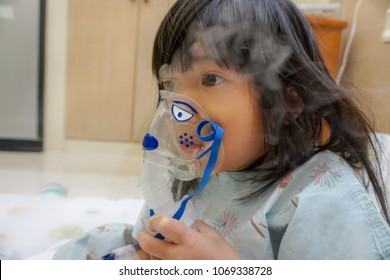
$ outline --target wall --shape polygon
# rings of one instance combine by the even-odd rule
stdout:
[[[348,84],[351,80],[357,86],[360,92],[360,99],[365,112],[374,120],[376,131],[390,133],[390,116],[389,112],[390,98],[390,81],[389,77],[390,69],[390,44],[386,44],[381,41],[382,33],[384,29],[385,13],[389,6],[389,0],[363,0],[358,17],[356,32],[348,59],[345,75],[342,82]],[[359,0],[344,0],[342,4],[342,18],[348,21],[351,25],[354,9]],[[349,28],[344,34],[349,35]]]
[[[67,0],[58,0],[56,1],[46,1],[46,31],[45,54],[45,73],[44,112],[44,149],[49,151],[56,150],[62,150],[64,145],[65,101],[66,67],[67,53],[66,55],[67,37]]]
[[[346,68],[342,81],[342,83],[349,86],[352,84],[357,86],[359,93],[357,97],[366,114],[372,119],[376,130],[380,132],[390,133],[390,116],[388,107],[390,103],[390,81],[389,77],[390,69],[390,44],[386,44],[381,41],[381,38],[384,27],[386,10],[389,8],[390,0],[362,0],[356,27],[356,32],[347,61]],[[300,4],[321,4],[341,2],[341,11],[328,15],[330,17],[335,17],[346,21],[350,24],[347,29],[343,31],[343,41],[342,48],[345,48],[348,37],[351,29],[353,16],[355,8],[359,0],[293,0],[293,2]]]

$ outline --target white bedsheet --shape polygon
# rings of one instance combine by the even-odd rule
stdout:
[[[0,259],[27,259],[39,254],[43,259],[45,257],[44,252],[72,238],[80,235],[89,229],[109,223],[122,223],[135,224],[139,212],[143,203],[143,199],[131,199],[111,200],[103,198],[88,198],[84,197],[76,198],[63,197],[44,194],[36,195],[0,194]]]

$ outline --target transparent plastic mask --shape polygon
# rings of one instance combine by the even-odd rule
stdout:
[[[202,176],[208,162],[213,141],[212,139],[205,140],[206,136],[212,134],[214,129],[213,124],[203,108],[194,100],[183,95],[162,90],[160,91],[161,99],[159,105],[150,126],[148,132],[143,139],[144,160],[155,164],[168,165],[170,173],[178,179],[188,181]],[[222,143],[221,145],[213,172],[214,173],[218,172],[222,165],[224,157]]]

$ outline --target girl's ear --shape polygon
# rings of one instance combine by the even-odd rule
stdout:
[[[286,88],[285,94],[284,95],[285,101],[287,105],[288,111],[287,109],[287,114],[284,118],[283,123],[284,125],[288,125],[291,121],[296,119],[302,113],[303,107],[304,106],[302,100],[297,93],[294,88],[290,85],[289,84]]]

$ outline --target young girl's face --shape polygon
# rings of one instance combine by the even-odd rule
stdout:
[[[186,72],[172,71],[160,71],[160,79],[162,82],[165,90],[184,95],[196,100],[203,108],[212,120],[224,129],[223,143],[225,159],[220,171],[238,171],[247,167],[264,154],[265,150],[262,118],[260,105],[252,90],[248,78],[232,70],[219,67],[215,61],[209,58],[199,51],[193,53],[193,60],[192,69]]]

